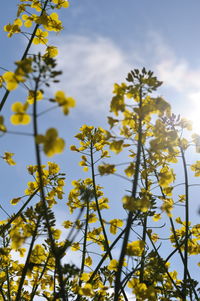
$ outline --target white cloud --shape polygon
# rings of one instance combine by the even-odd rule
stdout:
[[[110,39],[102,37],[69,36],[56,40],[59,50],[59,55],[58,59],[59,67],[63,72],[62,79],[60,85],[58,86],[77,99],[77,104],[79,108],[91,112],[99,111],[101,112],[109,109],[109,103],[112,96],[112,88],[114,82],[123,80],[129,70],[129,68],[126,55]]]
[[[61,36],[52,43],[58,46],[60,54],[58,58],[59,67],[63,72],[61,82],[56,88],[62,89],[69,95],[73,96],[77,101],[77,112],[83,111],[98,117],[106,114],[109,110],[109,105],[112,95],[113,83],[124,81],[128,72],[132,69],[145,66],[153,71],[163,83],[166,92],[168,87],[173,95],[173,99],[179,99],[181,102],[180,114],[184,114],[184,106],[187,113],[189,108],[193,111],[199,107],[200,99],[200,66],[195,69],[191,67],[187,60],[178,56],[159,34],[152,32],[148,32],[146,41],[137,42],[127,49],[122,48],[109,38],[98,36],[82,36],[78,35],[66,36]]]
[[[199,116],[200,104],[200,65],[195,68],[191,66],[189,62],[184,58],[179,57],[165,42],[163,39],[159,38],[155,35],[155,40],[151,43],[155,45],[153,46],[159,45],[155,49],[155,54],[158,58],[156,62],[154,62],[154,68],[155,72],[159,79],[164,82],[165,91],[167,91],[166,87],[167,88],[172,88],[173,99],[176,106],[176,110],[182,115],[189,119],[193,122],[193,130],[200,133],[200,120]],[[178,106],[176,101],[178,98]],[[172,107],[173,109],[173,102]]]

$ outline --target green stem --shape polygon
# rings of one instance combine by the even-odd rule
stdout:
[[[170,216],[169,218],[170,222],[172,231],[174,236],[176,247],[176,249],[169,255],[165,261],[166,262],[168,261],[170,257],[171,257],[178,251],[182,261],[185,267],[184,261],[184,257],[181,250],[181,246],[185,244],[185,240],[181,243],[179,245],[177,234],[176,236],[176,232],[173,220]],[[190,285],[197,301],[199,300],[197,293],[194,286],[191,281]],[[166,195],[165,195],[161,186],[159,186],[162,194],[163,198],[166,198]],[[191,280],[191,276],[189,271],[187,268],[187,275],[190,280]],[[159,182],[159,179],[156,171],[155,170],[156,179],[157,177],[157,182]]]
[[[183,293],[184,297],[183,301],[187,300],[186,299],[187,293],[187,284],[188,266],[188,246],[189,228],[189,188],[188,177],[187,166],[184,152],[182,147],[180,146],[181,153],[183,165],[185,182],[185,237],[184,256],[184,267],[183,286]]]
[[[106,259],[108,255],[108,252],[106,252],[99,263],[94,271],[91,276],[89,280],[88,281],[88,282],[92,282],[92,281],[99,270],[101,266]],[[119,240],[123,235],[125,232],[126,228],[125,227],[122,231],[114,241],[111,245],[110,248],[110,250],[112,250]],[[138,214],[136,215],[135,216],[132,221],[133,224],[134,220],[136,220],[138,216]]]
[[[93,149],[93,143],[91,140],[90,150],[91,164],[92,176],[93,186],[95,201],[98,215],[99,219],[102,229],[105,241],[105,243],[106,251],[107,251],[110,258],[112,261],[112,255],[110,249],[108,240],[104,225],[100,210],[98,200],[96,188],[95,174],[94,170],[94,166]]]
[[[31,241],[28,253],[25,264],[23,268],[21,278],[19,284],[17,293],[15,301],[16,299],[16,301],[20,300],[23,286],[27,272],[29,267],[31,254],[32,254],[33,247],[35,242],[38,230],[39,225],[41,218],[41,216],[39,216],[37,222]]]
[[[36,25],[31,35],[31,37],[24,52],[22,56],[21,61],[25,59],[26,58],[33,41],[34,38],[36,34],[37,29],[39,28],[40,24],[36,24]],[[4,95],[0,104],[0,111],[2,110],[5,103],[9,95],[10,91],[6,89],[6,91]],[[49,1],[50,0],[46,0],[42,9],[40,16],[42,16],[44,12]]]
[[[87,238],[88,227],[89,213],[89,202],[87,199],[87,204],[86,219],[85,225],[84,238],[83,247],[82,254],[83,252],[82,259],[81,268],[80,273],[82,274],[84,270],[85,260],[86,254]]]
[[[133,212],[129,211],[129,212],[126,225],[124,238],[120,255],[118,267],[116,274],[115,284],[114,301],[118,301],[120,287],[122,268],[125,256],[130,231],[132,223],[133,217]],[[142,142],[142,121],[141,117],[139,117],[138,136],[137,151],[135,169],[135,173],[133,181],[132,191],[131,195],[133,199],[136,197],[138,183],[139,173],[140,161]],[[142,104],[142,88],[140,88],[140,100],[139,107],[141,110]]]
[[[39,190],[39,187],[28,199],[16,214],[12,215],[14,216],[10,218],[8,223],[2,227],[2,229],[0,231],[0,236],[2,235],[4,231],[6,231],[14,220],[22,213],[24,209],[36,194]]]
[[[140,282],[143,282],[144,278],[144,271],[145,255],[145,248],[143,252],[142,251],[141,259],[140,276]],[[146,213],[144,217],[143,227],[142,242],[143,240],[144,244],[146,243],[147,227],[147,220],[148,216]],[[146,158],[145,157],[144,147],[142,146],[143,159],[144,165],[144,170],[147,170]],[[146,175],[145,178],[145,188],[147,192],[149,188],[149,186],[148,179]]]
[[[40,155],[39,146],[36,141],[36,138],[38,134],[37,115],[37,102],[36,97],[37,99],[37,93],[40,79],[40,75],[39,75],[36,81],[36,83],[34,93],[33,114],[33,126],[34,134],[35,146],[36,158],[38,169],[39,178],[40,194],[43,208],[43,212],[44,218],[46,222],[47,230],[51,248],[53,254],[55,259],[55,265],[57,270],[58,276],[58,281],[59,281],[61,297],[63,301],[67,301],[68,298],[66,298],[65,293],[64,283],[61,264],[60,260],[60,256],[58,256],[55,243],[51,229],[47,213],[48,212],[48,208],[46,202],[42,174],[42,167]]]
[[[10,284],[9,273],[8,266],[6,263],[6,274],[7,288],[7,295],[8,301],[11,301],[11,295]],[[3,246],[6,247],[5,237],[5,233],[3,233]]]
[[[82,260],[80,274],[81,276],[84,271],[85,261],[86,254],[87,238],[88,229],[89,213],[89,201],[87,198],[87,203],[86,220],[85,225],[84,238],[82,254]],[[79,282],[79,286],[80,288],[82,284],[82,280],[80,278]],[[78,294],[76,301],[79,301],[80,299],[80,295]]]
[[[33,301],[33,299],[39,286],[40,282],[40,281],[42,278],[44,274],[44,273],[46,270],[49,259],[50,256],[49,255],[45,263],[42,271],[39,278],[38,279],[36,285],[33,286],[30,298],[30,301]]]
[[[3,291],[2,286],[0,288],[0,292],[2,296],[3,300],[3,301],[7,301]]]
[[[183,297],[182,291],[180,291],[179,287],[177,285],[170,274],[164,262],[162,265],[162,266],[164,269],[168,277],[173,285],[176,289],[179,294],[180,297]],[[151,235],[147,232],[148,237],[154,249],[154,250],[159,258],[161,259],[161,264],[162,262],[162,258],[161,258],[159,253],[154,243],[151,238]]]

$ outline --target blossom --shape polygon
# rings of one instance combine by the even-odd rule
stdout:
[[[46,31],[42,31],[39,27],[36,32],[36,35],[34,39],[33,40],[33,44],[45,44],[49,41],[48,40],[46,37],[48,36],[48,32]]]
[[[21,102],[17,102],[13,104],[11,108],[14,113],[11,117],[10,119],[12,123],[12,124],[16,125],[20,124],[25,125],[29,123],[31,118],[30,117],[26,112],[27,109],[29,105],[27,102],[24,104],[21,103]]]
[[[4,117],[2,116],[0,116],[0,131],[5,132],[6,132],[7,129],[6,128],[4,124]]]
[[[69,7],[69,2],[64,0],[52,0],[53,3],[56,4],[56,8],[59,9],[62,7],[66,8]]]
[[[39,144],[43,144],[43,149],[45,154],[50,157],[50,156],[54,156],[52,155],[60,153],[64,150],[65,144],[65,143],[63,139],[58,137],[58,133],[56,129],[55,128],[51,128],[47,130],[45,135],[37,135],[36,140],[37,143]]]
[[[5,152],[3,157],[2,158],[10,165],[16,165],[16,163],[13,159],[12,156],[13,158],[14,153],[6,152]]]
[[[63,112],[66,116],[69,112],[69,109],[75,106],[75,100],[71,97],[67,97],[63,91],[57,91],[55,95],[55,101],[60,105],[58,106],[62,106]]]
[[[10,23],[4,26],[4,31],[8,32],[7,36],[9,37],[13,37],[11,36],[16,33],[20,33],[21,31],[20,27],[23,25],[23,21],[22,23],[21,19],[17,18],[13,23],[14,24],[10,24]]]

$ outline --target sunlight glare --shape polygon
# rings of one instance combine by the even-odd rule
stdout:
[[[185,117],[188,119],[192,122],[192,128],[193,128],[192,132],[193,132],[200,135],[200,92],[197,92],[190,95],[191,105],[190,110]]]

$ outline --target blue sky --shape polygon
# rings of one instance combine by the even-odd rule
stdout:
[[[63,32],[58,35],[52,34],[49,38],[52,44],[59,46],[60,54],[58,58],[59,67],[63,72],[61,83],[51,88],[48,93],[52,95],[57,89],[62,89],[69,95],[74,97],[77,101],[77,105],[67,117],[62,117],[61,111],[52,112],[41,118],[41,129],[59,125],[60,136],[67,139],[67,149],[63,155],[54,157],[56,161],[62,164],[63,170],[67,173],[69,180],[83,176],[77,164],[80,155],[68,152],[68,146],[76,141],[72,138],[78,131],[80,126],[85,123],[92,125],[105,127],[106,115],[108,115],[113,83],[123,81],[130,69],[146,67],[152,70],[164,83],[158,93],[168,100],[174,109],[175,113],[181,113],[184,117],[192,118],[195,123],[196,131],[200,130],[200,120],[198,125],[200,106],[200,40],[199,36],[200,22],[199,14],[200,4],[198,0],[189,1],[185,0],[172,0],[168,1],[152,0],[126,0],[122,1],[112,0],[72,0],[70,8],[61,10],[60,15],[65,28]],[[25,168],[27,164],[33,164],[35,160],[33,148],[33,141],[29,138],[17,136],[6,135],[1,139],[0,152],[9,151],[16,153],[17,166],[13,168],[2,163],[5,181],[1,189],[1,200],[7,201],[22,194],[26,184]],[[15,19],[17,0],[4,1],[4,6],[0,13],[0,31],[1,47],[0,66],[8,69],[13,68],[13,62],[21,57],[26,44],[22,37],[17,35],[8,40],[2,26]],[[18,91],[11,93],[3,112],[8,119],[10,115],[10,104],[16,100],[23,101],[24,93],[20,88]],[[200,157],[191,151],[188,155],[189,163]],[[197,220],[197,208],[198,198],[195,198],[192,212]],[[109,184],[113,187],[118,187],[120,181],[116,178]],[[121,185],[122,193],[127,188],[125,183]],[[199,189],[195,189],[194,197],[199,193]],[[16,129],[24,130],[23,126]],[[115,194],[113,199],[118,198]]]

